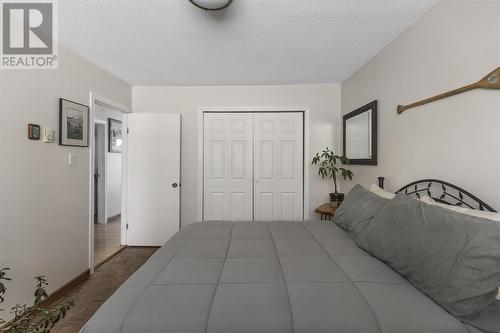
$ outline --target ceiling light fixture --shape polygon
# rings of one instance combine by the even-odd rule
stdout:
[[[193,5],[199,8],[206,10],[213,11],[222,10],[226,8],[231,4],[233,0],[189,0]]]

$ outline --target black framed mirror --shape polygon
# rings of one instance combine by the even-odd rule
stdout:
[[[355,165],[377,165],[377,100],[374,101],[355,110],[343,116],[343,154],[350,160],[350,164]]]

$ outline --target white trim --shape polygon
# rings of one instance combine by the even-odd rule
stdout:
[[[94,264],[95,260],[94,255],[94,220],[94,184],[93,178],[94,158],[95,145],[94,134],[94,126],[89,126],[89,172],[88,176],[89,186],[89,201],[88,205],[89,209],[89,218],[88,222],[89,226],[89,255],[88,253],[90,274],[94,274]],[[89,117],[93,125],[93,121],[95,118],[95,100],[92,91],[90,91],[89,96]]]
[[[128,153],[128,137],[127,133],[128,125],[128,113],[124,113],[122,116],[122,132],[124,128],[125,130],[124,135],[122,135],[122,158],[121,183],[121,187],[122,185],[121,194],[121,237],[120,235],[121,244],[124,245],[128,244],[127,239],[127,191]]]
[[[203,194],[204,190],[203,186],[204,182],[203,174],[204,140],[204,112],[225,112],[229,113],[234,112],[303,112],[304,116],[303,120],[304,124],[303,141],[304,148],[303,185],[303,201],[304,199],[303,208],[303,216],[304,220],[308,220],[310,218],[309,213],[310,201],[309,188],[309,164],[306,156],[309,156],[310,148],[310,109],[306,106],[286,106],[282,107],[274,106],[247,106],[243,107],[233,106],[223,106],[221,107],[207,106],[198,109],[198,189],[198,220],[203,222]]]
[[[198,111],[198,212],[197,221],[203,221],[204,185],[204,169],[203,171],[204,163],[204,109],[200,108]]]
[[[303,160],[304,158],[303,177],[304,203],[304,220],[310,220],[310,214],[309,210],[310,204],[310,194],[309,190],[310,178],[309,170],[310,166],[309,160],[310,152],[310,111],[308,107],[304,111],[304,120],[303,118],[304,125],[304,129],[303,136],[304,134],[303,145],[304,153]]]
[[[93,93],[95,103],[102,106],[109,107],[115,109],[117,109],[122,112],[126,113],[130,113],[132,112],[131,108],[119,103],[94,93],[94,95]]]
[[[124,113],[124,114],[132,112],[131,108],[90,91],[89,92],[89,124],[93,124],[89,128],[89,171],[88,176],[89,188],[90,188],[88,201],[89,213],[89,217],[88,221],[89,225],[89,254],[88,252],[90,274],[94,273],[95,264],[94,251],[94,198],[94,185],[93,176],[95,143],[94,136],[95,108],[96,104],[110,108],[116,109]],[[121,230],[121,244],[126,244],[126,214],[124,214],[124,210],[123,201],[126,196],[126,187],[124,173],[126,170],[126,155],[122,154],[122,207]],[[126,142],[124,139],[122,150],[126,150]],[[105,185],[105,196],[107,200],[107,190]],[[106,205],[105,210],[108,209]]]

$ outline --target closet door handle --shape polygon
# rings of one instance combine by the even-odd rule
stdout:
[[[172,186],[172,188],[177,188],[178,187],[178,183],[174,183],[170,186]]]

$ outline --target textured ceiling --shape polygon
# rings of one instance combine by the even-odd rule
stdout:
[[[186,0],[60,0],[59,5],[59,29],[61,42],[84,57],[134,85],[236,85],[326,83],[342,82],[412,23],[421,14],[433,4],[435,0],[234,0],[231,6],[222,12],[206,12],[195,7]]]

